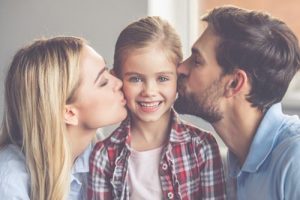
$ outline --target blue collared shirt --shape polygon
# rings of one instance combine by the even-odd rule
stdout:
[[[237,159],[230,151],[228,154],[229,179],[237,181],[235,186],[237,199],[240,200],[247,200],[251,199],[260,200],[296,200],[300,199],[300,121],[298,117],[285,115],[282,112],[281,104],[279,103],[272,106],[266,113],[255,135],[251,145],[246,160],[241,168]],[[227,195],[232,197],[232,194]]]
[[[16,199],[29,200],[30,188],[30,177],[26,168],[25,162],[25,158],[23,154],[17,146],[13,145],[8,145],[8,146],[0,150],[0,199],[9,199],[13,200]],[[89,170],[89,156],[92,149],[92,145],[90,145],[76,160],[73,166],[72,170],[70,186],[70,192],[68,196],[68,200],[79,200],[86,199],[87,179],[88,174]]]

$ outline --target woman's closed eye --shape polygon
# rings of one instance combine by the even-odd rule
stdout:
[[[107,85],[109,81],[107,78],[102,78],[99,83],[98,85],[99,87],[103,87]]]

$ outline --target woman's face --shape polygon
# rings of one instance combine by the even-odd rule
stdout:
[[[82,51],[79,66],[80,64],[81,75],[79,88],[75,94],[75,100],[74,104],[78,113],[78,121],[80,126],[85,129],[96,129],[105,126],[120,122],[127,116],[127,111],[125,107],[126,102],[123,95],[121,91],[122,83],[119,79],[110,74],[105,65],[103,58],[93,49],[89,46],[85,46]]]

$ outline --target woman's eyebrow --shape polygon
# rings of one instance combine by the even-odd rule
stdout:
[[[107,69],[106,65],[103,69],[101,69],[96,78],[94,82],[95,83],[96,83],[101,75],[102,74],[107,70]]]

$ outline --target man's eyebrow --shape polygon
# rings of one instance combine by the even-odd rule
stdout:
[[[94,82],[95,84],[101,75],[102,74],[107,70],[107,69],[106,65],[105,67],[101,69],[96,78]]]
[[[201,54],[198,49],[193,47],[191,50],[192,53],[194,54],[201,55]]]
[[[201,50],[198,49],[193,47],[192,50],[191,49],[193,55],[197,57],[195,58],[201,59],[203,62],[204,60],[203,54],[199,51]]]

